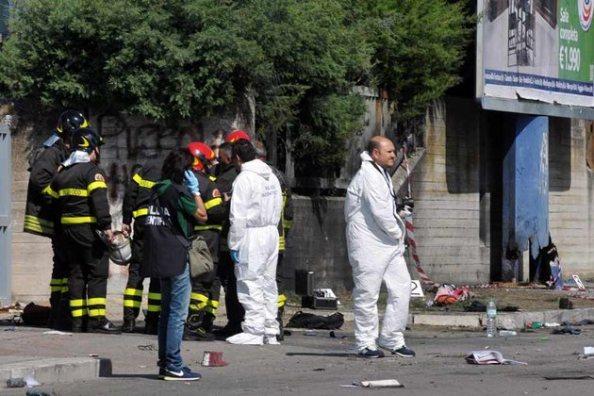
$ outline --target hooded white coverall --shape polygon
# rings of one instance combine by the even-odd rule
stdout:
[[[359,350],[366,348],[377,349],[376,342],[391,350],[398,349],[405,345],[403,333],[407,323],[411,286],[411,279],[403,256],[404,250],[405,224],[397,213],[392,181],[387,171],[375,164],[367,152],[361,153],[362,165],[348,187],[345,208],[347,246],[349,258],[352,268],[355,287],[353,291],[356,345]],[[377,302],[382,281],[387,285],[388,299],[382,329],[378,340],[378,313]]]
[[[235,266],[238,299],[246,311],[242,326],[243,332],[257,335],[275,336],[280,332],[277,320],[277,305],[278,293],[276,279],[276,269],[278,254],[279,235],[277,227],[281,216],[282,198],[280,183],[268,165],[259,159],[243,163],[240,173],[233,184],[230,212],[230,228],[228,242],[229,249],[238,251],[238,261]]]

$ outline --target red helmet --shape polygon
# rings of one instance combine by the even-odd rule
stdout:
[[[251,141],[250,137],[245,131],[241,130],[234,130],[225,137],[225,142],[230,143],[234,143],[239,140],[244,140]]]
[[[193,168],[198,171],[202,171],[209,161],[213,161],[216,157],[214,151],[206,144],[202,142],[192,142],[188,144],[188,149],[194,158]]]

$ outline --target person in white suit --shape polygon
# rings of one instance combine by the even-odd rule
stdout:
[[[404,357],[414,357],[416,353],[406,346],[403,334],[407,324],[411,287],[411,279],[403,256],[406,231],[404,223],[397,213],[396,198],[389,170],[395,164],[396,156],[394,144],[387,138],[377,136],[370,139],[366,151],[361,154],[362,165],[348,187],[345,205],[346,231],[348,254],[352,268],[354,283],[353,297],[355,321],[355,336],[359,356],[367,358],[379,358],[385,355],[378,347]],[[385,282],[388,294],[387,304],[382,327],[380,334],[377,303],[382,282]]]
[[[256,150],[248,140],[240,140],[233,145],[233,158],[237,166],[241,166],[241,171],[233,183],[230,213],[230,226],[228,245],[235,265],[238,299],[246,311],[242,327],[243,332],[226,339],[229,343],[251,345],[278,344],[276,337],[279,333],[279,325],[277,321],[277,305],[278,293],[276,279],[276,270],[279,243],[278,224],[280,220],[282,208],[282,194],[279,181],[267,164],[256,158]]]

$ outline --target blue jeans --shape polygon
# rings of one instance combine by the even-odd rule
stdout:
[[[184,329],[184,323],[186,319],[189,306],[191,287],[189,265],[187,264],[183,273],[175,277],[161,279],[161,312],[159,322],[158,338],[159,350],[159,359],[158,364],[160,368],[165,368],[170,371],[180,372],[184,366],[181,355],[180,350]]]

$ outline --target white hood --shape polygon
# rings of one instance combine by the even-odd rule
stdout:
[[[252,172],[263,178],[264,180],[268,181],[273,174],[271,168],[264,162],[258,159],[256,159],[242,164],[241,168],[242,172]]]

